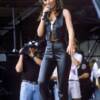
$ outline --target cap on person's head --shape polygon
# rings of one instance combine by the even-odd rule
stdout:
[[[32,48],[36,48],[37,49],[39,45],[39,43],[38,42],[33,40],[34,41],[29,41],[28,43],[28,47]]]

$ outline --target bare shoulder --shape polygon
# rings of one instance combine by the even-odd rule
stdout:
[[[71,16],[70,11],[67,9],[63,9],[63,15],[64,17],[68,17]]]

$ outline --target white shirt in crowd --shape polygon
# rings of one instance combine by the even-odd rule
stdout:
[[[79,80],[78,75],[78,70],[76,69],[78,69],[80,65],[76,66],[78,65],[76,65],[72,62],[71,68],[69,76],[69,80]],[[83,58],[81,54],[80,53],[76,53],[73,55],[71,56],[74,57],[75,60],[81,63],[82,62],[82,58]]]
[[[94,77],[95,79],[99,77],[100,77],[100,68],[98,66],[97,62],[95,62],[92,69],[91,74],[91,78],[92,82]]]

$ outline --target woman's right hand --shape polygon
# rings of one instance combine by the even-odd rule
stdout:
[[[37,29],[37,33],[39,37],[43,37],[45,32],[45,22],[48,16],[49,10],[50,12],[50,7],[46,5],[43,9],[43,13],[42,14],[40,23]]]
[[[44,7],[42,15],[42,19],[46,19],[47,18],[50,11],[50,5],[49,7],[48,5]]]
[[[45,7],[44,5],[43,12],[44,13],[50,12],[50,8],[51,10],[50,5],[46,5]]]

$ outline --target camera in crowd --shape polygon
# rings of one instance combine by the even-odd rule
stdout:
[[[37,49],[39,45],[39,43],[38,42],[33,40],[34,41],[30,41],[24,45],[24,47],[33,48]]]
[[[29,48],[36,48],[34,49],[38,50],[39,44],[38,42],[33,40],[34,41],[30,41],[27,43],[25,43],[23,48],[21,52],[19,53],[21,54],[28,55],[29,53]]]

